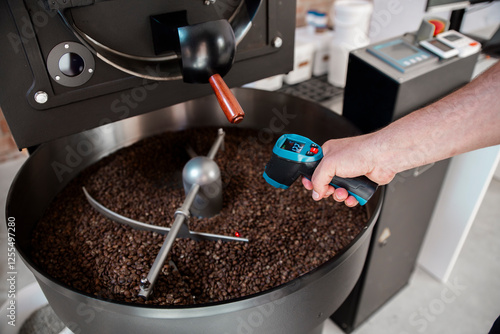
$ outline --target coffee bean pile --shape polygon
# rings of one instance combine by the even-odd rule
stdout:
[[[82,185],[98,201],[110,209],[124,216],[147,223],[164,226],[172,226],[175,210],[181,206],[185,196],[182,184],[182,168],[190,158],[185,147],[189,146],[199,155],[206,155],[216,137],[217,129],[205,128],[164,134],[146,139],[109,155],[85,170],[58,195],[34,230],[32,242],[32,258],[46,273],[63,283],[78,290],[101,298],[132,303],[159,305],[189,305],[222,301],[258,293],[290,281],[312,270],[330,259],[358,235],[367,221],[365,209],[361,207],[349,208],[330,199],[314,202],[298,180],[287,190],[273,188],[262,177],[265,165],[270,158],[274,142],[262,143],[256,131],[230,128],[226,129],[225,150],[218,152],[215,159],[221,170],[223,187],[223,210],[212,218],[189,218],[189,228],[194,231],[245,237],[250,242],[195,241],[188,239],[177,238],[148,301],[138,297],[140,279],[146,277],[166,236],[157,233],[136,230],[103,217],[88,204],[82,191]]]

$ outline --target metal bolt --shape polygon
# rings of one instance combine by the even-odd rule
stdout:
[[[46,92],[42,91],[39,91],[34,94],[34,98],[37,103],[42,104],[46,103],[48,100],[48,94]]]
[[[282,38],[278,37],[275,37],[272,42],[272,46],[276,48],[280,48],[283,44],[283,42]]]
[[[215,3],[217,1],[215,0],[204,0],[204,4],[206,5],[210,5]]]
[[[55,75],[55,80],[58,81],[62,78],[58,75],[56,77]]]
[[[70,45],[69,47],[69,44],[65,44],[64,47],[65,49],[69,49]]]
[[[88,71],[89,73],[93,73],[93,69],[91,68],[89,68]]]
[[[140,284],[143,289],[148,289],[150,285],[150,283],[148,279],[146,278],[141,278],[140,282],[142,283]]]

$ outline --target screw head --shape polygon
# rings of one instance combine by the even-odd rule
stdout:
[[[46,103],[48,100],[48,94],[46,92],[42,91],[39,91],[34,94],[34,98],[37,103],[42,104]]]
[[[142,283],[140,284],[143,289],[148,289],[150,287],[150,283],[148,279],[146,278],[141,278],[140,282]]]
[[[275,37],[272,42],[273,47],[278,48],[279,48],[283,45],[283,41],[282,38],[278,37]]]

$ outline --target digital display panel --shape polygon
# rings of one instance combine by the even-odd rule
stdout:
[[[402,43],[398,43],[383,48],[379,50],[394,59],[399,60],[413,55],[417,52],[413,49],[407,45],[401,42]]]
[[[282,144],[281,148],[295,153],[300,153],[305,145],[306,144],[302,143],[288,139],[287,138],[283,144]]]
[[[454,34],[451,34],[444,36],[444,38],[452,42],[458,40],[462,38],[461,36]]]
[[[439,41],[435,39],[433,40],[428,41],[428,43],[438,48],[443,51],[449,51],[453,49],[453,48],[450,47]]]

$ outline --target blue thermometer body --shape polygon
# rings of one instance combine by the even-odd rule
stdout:
[[[308,138],[295,134],[284,134],[278,139],[273,148],[272,156],[265,168],[263,176],[266,181],[273,186],[279,188],[286,189],[301,175],[310,180],[316,168],[323,157],[323,153],[321,147]],[[355,197],[361,205],[365,204],[377,190],[378,185],[364,176],[353,178],[346,178],[334,177],[329,184],[336,188],[345,188],[349,194]]]

